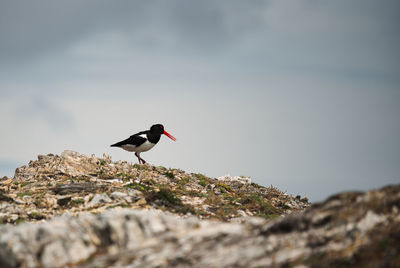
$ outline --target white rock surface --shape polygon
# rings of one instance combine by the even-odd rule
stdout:
[[[89,202],[88,206],[91,207],[92,207],[99,204],[108,203],[112,202],[112,201],[109,196],[105,193],[101,194],[95,194],[91,201]]]
[[[228,174],[217,178],[217,180],[222,181],[239,182],[245,184],[250,184],[251,182],[251,178],[243,176],[236,176],[232,177],[232,176]]]

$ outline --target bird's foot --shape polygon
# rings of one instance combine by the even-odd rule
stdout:
[[[146,161],[139,157],[138,156],[138,160],[139,164],[146,164]]]

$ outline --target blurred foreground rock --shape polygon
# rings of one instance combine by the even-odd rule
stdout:
[[[0,208],[5,224],[0,225],[0,267],[221,267],[400,267],[400,186],[391,186],[365,193],[352,192],[336,195],[305,210],[309,203],[299,197],[292,197],[272,187],[267,188],[251,183],[249,178],[224,176],[215,180],[199,174],[187,174],[182,171],[149,166],[133,166],[126,163],[112,163],[110,159],[100,159],[83,156],[73,152],[67,152],[73,162],[77,159],[85,159],[87,165],[67,164],[63,156],[46,156],[19,169],[13,179],[3,178],[1,182]],[[48,208],[44,201],[48,198],[55,198]],[[15,224],[22,218],[26,223]],[[276,218],[269,215],[283,215]],[[27,191],[32,194],[21,195]]]
[[[145,211],[126,209],[115,210],[100,214],[83,214],[76,218],[69,216],[60,217],[46,223],[0,226],[0,257],[3,267],[60,267],[67,264],[79,267],[144,267],[339,267],[400,267],[400,186],[393,186],[366,193],[346,193],[332,197],[323,203],[315,205],[303,213],[294,214],[272,221],[260,218],[252,218],[243,223],[231,223],[208,220],[201,220],[196,217],[181,218],[171,213],[151,210]]]

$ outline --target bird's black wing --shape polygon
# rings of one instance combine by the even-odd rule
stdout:
[[[111,145],[111,147],[120,147],[124,145],[130,144],[131,145],[139,146],[144,143],[147,139],[148,138],[145,138],[147,133],[148,132],[144,131],[135,134],[124,140]]]

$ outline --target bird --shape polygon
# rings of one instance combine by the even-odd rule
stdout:
[[[164,126],[161,124],[155,124],[150,127],[150,130],[142,131],[135,134],[126,139],[111,145],[111,147],[119,147],[127,151],[131,152],[135,152],[135,156],[138,158],[139,164],[144,164],[147,162],[142,158],[140,157],[140,153],[148,151],[152,148],[158,143],[160,139],[162,134],[164,134],[174,141],[177,139],[164,130]]]

